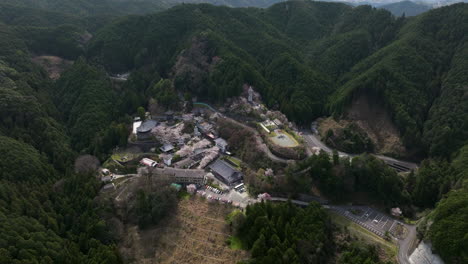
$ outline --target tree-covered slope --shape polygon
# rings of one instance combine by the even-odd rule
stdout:
[[[149,64],[157,64],[159,76],[174,76],[178,84],[186,82],[176,69],[178,59],[182,53],[194,45],[194,38],[202,39],[208,43],[202,52],[213,66],[201,71],[206,75],[198,86],[215,88],[211,98],[221,100],[239,92],[239,83],[244,82],[252,84],[260,91],[270,107],[277,107],[298,123],[305,123],[323,114],[333,114],[340,117],[358,95],[365,94],[385,107],[402,134],[404,143],[415,152],[424,153],[436,151],[432,137],[441,133],[442,127],[429,128],[427,124],[435,121],[439,106],[453,94],[451,87],[462,84],[460,78],[463,67],[457,65],[466,63],[462,54],[466,40],[466,4],[460,4],[437,9],[411,19],[393,17],[389,12],[365,6],[353,8],[343,4],[316,2],[287,1],[265,9],[232,9],[207,5],[183,5],[152,16],[131,17],[110,25],[103,29],[90,44],[88,56],[112,71],[123,71],[140,68]],[[220,78],[210,78],[217,68],[231,60],[237,69],[247,69],[250,75],[240,72]],[[445,155],[454,151],[463,144],[462,140],[449,146]],[[458,124],[452,133],[461,133]],[[213,62],[213,58],[220,58],[221,63]],[[456,75],[448,73],[457,71]]]
[[[31,61],[31,53],[23,36],[13,27],[0,23],[0,151],[3,155],[0,165],[0,263],[119,263],[120,261],[105,224],[98,216],[98,209],[93,201],[100,187],[100,182],[92,175],[71,175],[71,165],[76,154],[72,149],[66,127],[60,120],[60,115],[52,100],[51,92],[53,84],[44,71]]]
[[[447,156],[462,146],[467,136],[460,127],[466,126],[466,105],[449,94],[464,89],[467,62],[463,55],[467,41],[468,23],[467,19],[468,9],[463,3],[453,6],[437,9],[412,19],[399,31],[396,40],[355,65],[340,81],[340,87],[330,101],[331,111],[342,113],[352,100],[362,94],[372,95],[373,99],[384,104],[390,113],[395,124],[399,127],[406,145],[418,149],[429,150],[430,154]],[[433,114],[443,110],[441,103],[448,100],[455,111],[447,112],[444,119],[436,118]],[[451,137],[447,134],[445,140],[442,132],[447,125],[451,129],[445,133],[459,133],[456,137]],[[443,151],[437,151],[437,144],[444,144]],[[442,143],[446,140],[456,140],[460,141],[448,144]],[[432,140],[437,133],[441,140]],[[449,124],[454,120],[458,120],[459,124]],[[432,126],[436,122],[441,122],[439,126]]]
[[[360,180],[358,191],[381,190],[372,194],[375,199],[436,209],[433,226],[427,234],[440,254],[450,263],[461,263],[467,258],[463,255],[466,227],[462,222],[466,209],[465,194],[468,112],[467,96],[468,56],[468,4],[459,4],[433,10],[412,18],[396,18],[386,11],[364,6],[353,8],[345,4],[304,1],[288,1],[266,9],[217,7],[210,5],[181,5],[153,15],[124,17],[100,27],[111,20],[110,16],[150,11],[105,6],[109,1],[23,1],[5,1],[0,6],[0,150],[7,155],[0,164],[0,263],[15,263],[119,263],[116,252],[104,223],[100,221],[93,199],[100,186],[92,176],[72,174],[70,165],[77,153],[89,153],[104,159],[112,147],[126,143],[130,114],[153,97],[166,108],[179,92],[195,95],[202,99],[218,102],[240,94],[245,83],[253,85],[270,108],[279,109],[299,124],[308,126],[309,122],[320,116],[346,117],[347,111],[356,99],[363,95],[384,107],[399,130],[406,145],[422,157],[429,157],[418,172],[403,179],[379,163],[353,172],[351,178]],[[41,68],[31,62],[31,56],[56,55],[75,60],[75,64],[54,83]],[[323,164],[317,164],[309,178],[319,177],[322,191],[340,191],[339,173],[324,173]],[[128,82],[112,85],[107,72],[121,72],[132,71]],[[313,246],[303,255],[278,247],[293,258],[310,256],[322,260],[321,254],[312,253],[321,247]],[[266,255],[258,254],[257,259],[270,259],[279,253],[274,250]],[[82,38],[87,31],[94,35],[90,42]],[[278,239],[257,242],[257,248]],[[250,238],[252,248],[257,239]],[[124,5],[127,1],[112,1]],[[308,209],[313,216],[316,210]]]
[[[155,15],[142,17],[131,17],[103,29],[93,40],[89,47],[88,56],[113,71],[122,71],[154,64],[161,76],[175,75],[176,83],[192,92],[198,92],[199,95],[221,100],[239,93],[243,83],[248,82],[261,90],[271,105],[275,104],[298,120],[302,116],[319,114],[329,91],[329,81],[314,68],[306,63],[298,51],[299,46],[274,26],[259,19],[261,10],[233,9],[208,5],[183,5]],[[179,70],[176,62],[183,56],[183,51],[195,48],[204,55],[204,63],[212,66],[202,70],[203,77],[199,83],[190,84],[185,81],[192,72]],[[304,100],[302,102],[291,103],[297,99]],[[271,77],[269,82],[264,80]],[[315,103],[305,104],[312,101]]]
[[[97,1],[93,0],[63,0],[59,1],[55,0],[4,0],[3,3],[22,7],[27,7],[36,9],[40,9],[57,12],[65,14],[69,14],[81,16],[104,15],[113,15],[140,14],[152,12],[155,12],[164,8],[167,6],[164,1],[147,1],[117,0],[101,0]]]

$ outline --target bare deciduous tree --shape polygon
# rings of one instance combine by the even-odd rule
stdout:
[[[94,172],[98,169],[100,165],[100,161],[95,156],[89,155],[80,155],[75,161],[74,165],[74,169],[76,173],[89,173]]]

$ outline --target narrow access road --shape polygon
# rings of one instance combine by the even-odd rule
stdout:
[[[207,107],[211,110],[219,114],[222,118],[227,120],[231,122],[248,130],[254,134],[258,148],[268,156],[268,158],[276,162],[281,163],[288,163],[288,160],[286,159],[281,158],[273,154],[268,147],[263,141],[258,131],[257,130],[242,123],[232,118],[228,117],[210,105],[205,103],[199,102],[197,102],[193,104],[196,105],[201,105]]]
[[[398,160],[393,158],[382,155],[372,154],[375,157],[383,161],[390,166],[400,171],[407,171],[412,170],[418,168],[418,164],[410,162]],[[310,131],[306,130],[302,130],[303,137],[309,151],[313,147],[318,147],[326,152],[331,154],[334,151],[324,143],[314,134]],[[345,152],[338,151],[338,155],[346,157],[353,157],[358,155],[345,153]]]
[[[409,261],[410,251],[412,245],[416,238],[417,233],[415,225],[411,225],[403,223],[404,227],[409,231],[404,239],[398,239],[398,254],[397,258],[399,264],[413,264]],[[319,200],[317,200],[322,206],[323,208],[337,212],[341,210],[342,211],[346,211],[350,209],[346,206],[334,205],[329,205]],[[294,204],[303,207],[307,206],[310,203],[298,200],[289,200]],[[288,200],[287,198],[277,197],[271,197],[270,200],[280,202],[287,202]],[[356,223],[361,227],[374,233],[377,232],[370,230],[363,225],[357,222],[348,216],[343,215],[352,221]],[[375,234],[381,237],[384,235]],[[379,213],[384,215],[383,213],[379,212]]]
[[[412,264],[409,260],[410,250],[414,241],[416,238],[417,231],[416,230],[416,226],[412,225],[404,224],[408,231],[408,233],[405,239],[399,240],[398,261],[401,264]]]
[[[282,163],[286,163],[289,161],[286,159],[284,159],[277,156],[272,153],[268,147],[263,141],[258,131],[257,130],[242,123],[236,120],[223,115],[222,117],[227,120],[236,124],[248,130],[254,134],[258,148],[268,156],[268,158],[276,162]]]

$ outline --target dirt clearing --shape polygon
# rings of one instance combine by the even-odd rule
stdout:
[[[367,96],[362,96],[354,100],[343,119],[336,121],[331,118],[328,118],[320,121],[319,130],[320,134],[324,137],[328,130],[336,131],[341,130],[351,123],[355,124],[364,131],[371,140],[375,147],[375,152],[379,154],[399,156],[405,156],[406,150],[402,143],[398,129],[393,123],[388,113],[385,108],[376,102],[372,102]]]

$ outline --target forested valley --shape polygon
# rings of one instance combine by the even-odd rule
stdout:
[[[0,263],[121,263],[114,238],[99,213],[102,209],[95,199],[102,184],[91,173],[99,161],[88,162],[85,166],[75,166],[76,157],[91,154],[103,162],[115,146],[125,146],[130,130],[131,117],[140,106],[147,107],[149,97],[155,97],[163,107],[170,108],[172,100],[182,94],[216,104],[241,93],[242,85],[247,83],[259,91],[268,107],[279,110],[299,125],[306,127],[318,117],[331,116],[336,119],[346,118],[351,105],[364,94],[370,102],[383,106],[397,128],[404,145],[417,160],[422,160],[419,170],[404,177],[387,168],[370,156],[362,155],[353,164],[318,154],[287,169],[287,180],[295,189],[317,181],[322,192],[333,199],[339,200],[355,192],[365,192],[378,204],[389,207],[399,203],[411,214],[428,209],[432,210],[419,229],[420,235],[431,240],[435,249],[447,263],[464,263],[468,260],[466,235],[468,231],[468,44],[468,4],[459,4],[435,9],[414,17],[396,17],[385,11],[366,6],[352,7],[344,4],[306,1],[291,1],[277,4],[265,9],[218,7],[206,4],[184,4],[156,13],[170,5],[159,6],[153,1],[103,1],[97,9],[92,1],[67,1],[67,5],[53,5],[51,1],[22,1],[4,1],[0,5],[0,151],[5,154],[0,162]],[[254,263],[268,263],[282,255],[287,263],[323,263],[330,260],[327,245],[333,247],[330,237],[334,231],[322,209],[312,206],[306,209],[295,208],[289,204],[280,205],[258,204],[247,210],[245,223],[239,227],[240,236],[251,250]],[[379,263],[372,248],[347,243],[340,263]],[[43,54],[73,61],[55,81],[32,59]],[[108,76],[131,71],[128,81],[116,85]],[[290,248],[305,239],[311,241],[303,251]],[[310,173],[295,178],[295,172],[310,166]],[[298,228],[290,232],[292,224]]]

